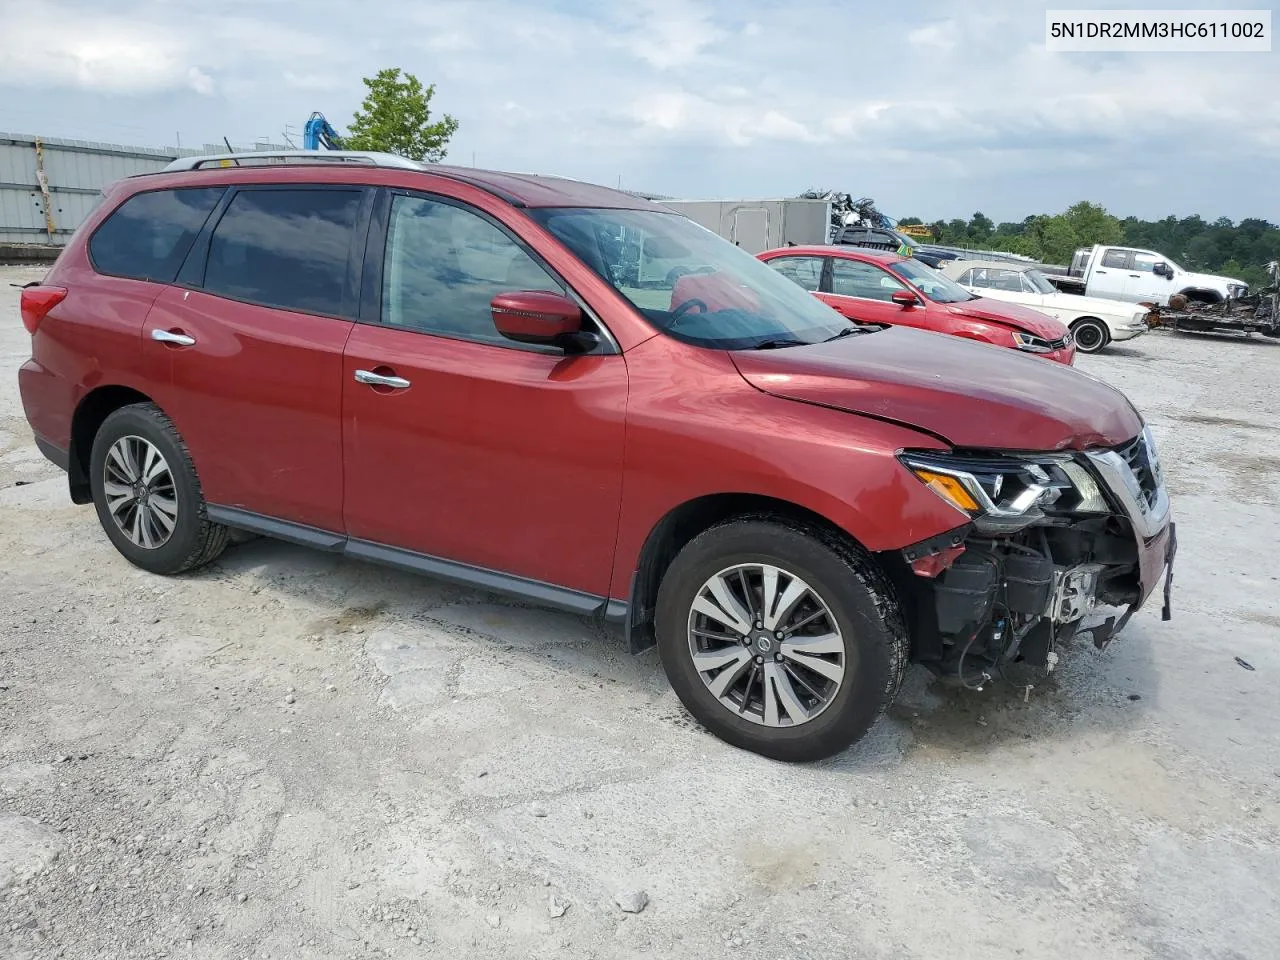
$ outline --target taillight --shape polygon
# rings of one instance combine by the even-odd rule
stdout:
[[[21,289],[21,314],[23,323],[28,332],[34,335],[40,323],[52,308],[65,299],[68,293],[67,288],[48,286],[32,286]]]

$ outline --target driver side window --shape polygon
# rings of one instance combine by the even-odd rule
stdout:
[[[490,310],[490,301],[498,293],[531,289],[566,294],[566,287],[545,270],[521,244],[494,223],[454,203],[398,194],[392,201],[383,274],[382,323],[438,335],[516,347],[495,329]]]
[[[834,259],[832,267],[832,293],[839,295],[890,302],[894,292],[906,289],[905,286],[885,271],[869,263],[844,259]]]
[[[1153,273],[1154,266],[1157,261],[1154,255],[1143,253],[1137,253],[1134,257],[1134,262],[1131,269],[1146,273]]]

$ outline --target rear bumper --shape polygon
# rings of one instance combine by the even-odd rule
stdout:
[[[76,408],[72,387],[36,360],[30,358],[18,370],[18,385],[25,416],[35,435],[58,449],[70,449],[72,411]]]
[[[70,460],[68,451],[36,435],[33,440],[41,453],[51,462],[64,471],[69,469]]]

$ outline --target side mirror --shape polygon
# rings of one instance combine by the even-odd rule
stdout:
[[[496,295],[491,301],[491,313],[496,329],[506,338],[523,343],[561,347],[567,352],[585,352],[598,342],[596,335],[582,331],[583,313],[578,304],[561,294],[543,291],[514,291]]]
[[[1153,272],[1155,275],[1167,278],[1172,278],[1173,272],[1167,263],[1163,262],[1158,262],[1153,265]]]
[[[906,290],[897,290],[892,293],[891,300],[904,309],[909,309],[916,306],[920,303],[919,299],[913,292]]]

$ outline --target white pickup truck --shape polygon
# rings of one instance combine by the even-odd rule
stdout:
[[[1249,287],[1241,280],[1186,271],[1168,257],[1154,251],[1118,246],[1096,245],[1076,251],[1069,271],[1065,276],[1044,271],[1047,279],[1063,292],[1110,299],[1167,306],[1172,295],[1181,294],[1192,302],[1217,303],[1245,296]]]

